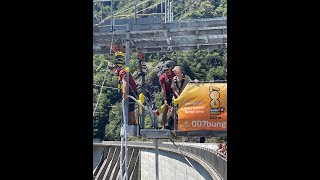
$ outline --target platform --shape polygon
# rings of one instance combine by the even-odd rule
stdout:
[[[150,139],[169,139],[174,138],[170,130],[166,129],[160,130],[162,129],[141,129],[140,132],[142,137]]]

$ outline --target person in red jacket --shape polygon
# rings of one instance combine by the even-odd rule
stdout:
[[[115,74],[119,76],[120,76],[120,80],[122,84],[122,91],[123,97],[124,99],[128,99],[128,95],[126,92],[126,91],[128,84],[126,81],[126,74],[125,70],[120,68],[120,67],[115,64],[111,63],[108,63],[108,68]],[[129,119],[130,125],[136,125],[136,120],[134,111],[135,107],[135,101],[130,98],[129,99]],[[137,85],[134,79],[131,74],[130,72],[129,75],[129,95],[133,96],[133,97],[137,98]]]
[[[165,64],[164,70],[165,72],[161,75],[159,79],[161,88],[162,97],[163,99],[162,104],[164,104],[166,105],[162,115],[162,125],[163,125],[162,129],[166,129],[167,115],[170,105],[172,108],[172,100],[173,94],[172,83],[173,77],[176,75],[172,72],[173,66],[175,64],[171,63],[167,63],[169,64]],[[170,129],[171,124],[173,124],[173,113],[172,109],[170,109],[170,113],[168,121],[169,127]]]

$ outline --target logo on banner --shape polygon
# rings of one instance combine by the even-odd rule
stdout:
[[[210,94],[209,95],[211,100],[210,103],[210,114],[213,115],[219,115],[225,111],[225,108],[223,107],[221,107],[221,103],[219,99],[220,97],[220,88],[212,86],[209,86],[209,90]]]

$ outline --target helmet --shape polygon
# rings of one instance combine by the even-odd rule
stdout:
[[[116,64],[119,66],[123,66],[125,63],[125,53],[124,53],[120,51],[119,51],[115,53],[116,60]]]

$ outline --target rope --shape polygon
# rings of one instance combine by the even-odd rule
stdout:
[[[112,17],[110,16],[107,17],[97,24],[93,25],[95,26],[99,26],[100,25],[108,19]],[[125,10],[129,10],[135,7],[133,5],[131,8],[124,10],[121,12],[120,12],[113,15],[117,15],[121,13],[127,11]],[[147,2],[151,0],[147,0],[145,1],[140,3],[135,6],[138,6]]]
[[[134,8],[134,3],[133,5],[134,1],[133,0],[131,6],[130,4],[131,8],[126,9],[122,11],[115,14],[113,15],[118,15],[124,12],[133,8]],[[145,1],[140,3],[135,6],[138,6],[147,2],[151,0],[147,0]]]
[[[114,37],[114,30],[112,25],[112,31],[113,33],[111,41],[110,49],[109,54],[111,54],[113,41]],[[114,25],[114,24],[113,23],[113,25]]]
[[[97,102],[94,109],[93,115],[94,117],[95,112],[99,102],[101,95],[101,94],[104,84],[106,78],[107,70],[104,75],[104,77],[101,88],[99,93]]]
[[[175,17],[180,14],[184,11],[189,8],[193,5],[195,5],[195,3],[199,3],[201,0],[197,1],[194,2],[194,3],[190,5],[186,8],[173,16],[174,17]]]
[[[101,62],[99,66],[94,64],[92,64],[96,67],[95,71],[103,71],[101,72],[106,71],[105,69],[101,69],[104,64],[103,65],[102,61],[107,61],[105,60],[101,60]]]
[[[94,109],[93,116],[94,117],[95,112],[99,103],[100,97],[101,97],[102,89],[103,89],[106,77],[106,75],[108,71],[105,71],[104,76],[104,78],[101,86],[99,87],[101,87],[100,90],[98,97],[98,99]],[[112,26],[112,28],[113,33],[112,37],[110,49],[110,55],[111,53],[113,40],[114,38],[114,31]]]
[[[117,90],[119,89],[114,87],[109,87],[105,86],[104,88]],[[99,87],[103,87],[100,85],[93,84],[93,85]]]
[[[186,157],[182,152],[177,146],[171,138],[169,138],[169,139],[180,152],[183,156],[193,169],[195,169],[188,159]]]
[[[137,13],[138,13],[142,11],[153,7],[159,5],[157,4],[161,4],[161,2],[158,3],[153,5],[152,5],[146,8],[136,12]],[[129,15],[134,15],[134,13],[133,13]]]

